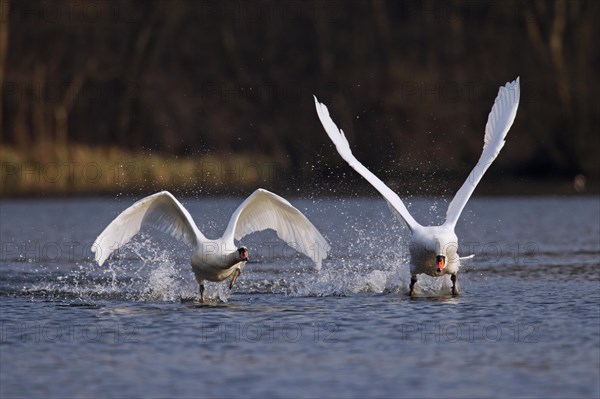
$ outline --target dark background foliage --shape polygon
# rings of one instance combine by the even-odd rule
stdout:
[[[332,180],[351,173],[331,146],[314,112],[313,94],[328,105],[335,120],[346,132],[358,158],[384,178],[422,178],[425,184],[447,174],[462,180],[479,157],[485,123],[499,86],[520,76],[522,88],[520,108],[506,146],[490,173],[502,173],[504,179],[570,179],[579,174],[594,182],[598,177],[599,75],[599,3],[594,1],[255,1],[2,1],[0,22],[1,146],[35,158],[32,148],[61,148],[79,144],[180,157],[207,155],[256,154],[286,165],[286,182]]]

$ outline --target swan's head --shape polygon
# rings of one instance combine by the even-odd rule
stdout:
[[[438,273],[442,271],[446,266],[446,256],[442,255],[437,255],[436,258],[436,270]]]
[[[249,259],[249,255],[247,247],[243,246],[237,249],[239,257],[239,259],[242,261],[248,261]]]
[[[437,234],[434,252],[435,256],[435,261],[436,271],[438,274],[443,273],[449,273],[448,266],[456,264],[457,257],[456,254],[458,246],[457,244],[458,240],[453,231],[446,231],[442,230]]]

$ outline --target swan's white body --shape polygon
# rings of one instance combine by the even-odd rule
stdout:
[[[418,275],[422,273],[433,276],[451,275],[453,295],[457,293],[456,286],[456,274],[460,266],[460,258],[458,254],[458,240],[454,231],[458,219],[475,188],[488,168],[497,156],[505,143],[505,138],[516,116],[520,95],[519,77],[514,81],[508,83],[500,88],[486,125],[483,150],[480,159],[448,207],[445,223],[439,226],[423,226],[415,221],[397,194],[359,162],[352,153],[348,142],[342,130],[338,128],[329,115],[327,107],[315,98],[316,109],[320,120],[326,132],[335,145],[338,152],[346,162],[360,174],[382,194],[393,212],[401,220],[405,221],[411,231],[410,254],[411,258],[410,267],[412,275],[410,289],[411,296]]]
[[[231,288],[248,258],[241,253],[245,247],[236,248],[234,240],[239,240],[249,233],[272,228],[281,239],[312,259],[318,270],[327,254],[328,244],[322,235],[302,213],[283,198],[263,189],[258,189],[245,200],[234,212],[222,237],[217,239],[208,239],[200,232],[189,213],[171,193],[164,191],[151,195],[136,202],[115,218],[96,239],[92,247],[97,262],[101,266],[112,252],[124,245],[144,226],[149,225],[185,242],[195,249],[191,261],[192,270],[200,286],[201,301],[203,298],[205,280],[218,282],[232,276]]]

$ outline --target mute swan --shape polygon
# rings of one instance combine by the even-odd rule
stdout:
[[[97,238],[92,247],[97,262],[101,266],[113,251],[124,245],[145,226],[151,226],[187,243],[196,250],[191,259],[191,267],[200,288],[200,301],[204,303],[204,280],[219,282],[231,276],[230,290],[249,257],[247,248],[243,246],[236,249],[234,242],[253,232],[272,228],[281,239],[312,259],[319,270],[323,259],[327,257],[328,246],[326,240],[307,218],[285,199],[264,189],[257,189],[234,212],[222,237],[217,239],[208,239],[200,232],[189,213],[175,197],[167,191],[162,191],[139,200],[116,217]]]
[[[409,246],[411,279],[409,291],[409,295],[413,295],[418,273],[436,277],[450,274],[452,283],[452,294],[457,296],[456,277],[461,259],[457,254],[458,240],[454,230],[463,209],[485,172],[497,156],[505,143],[505,138],[515,118],[519,103],[520,93],[520,84],[518,79],[501,87],[488,118],[485,130],[483,150],[478,162],[451,202],[447,210],[445,223],[439,226],[423,226],[415,221],[397,194],[359,162],[352,153],[348,142],[342,130],[338,128],[331,118],[326,106],[314,98],[318,116],[326,132],[335,145],[338,152],[345,161],[360,174],[383,195],[391,209],[398,219],[405,221],[411,232],[411,241]]]

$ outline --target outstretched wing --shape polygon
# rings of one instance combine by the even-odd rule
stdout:
[[[515,119],[519,103],[520,95],[520,86],[519,77],[515,81],[509,82],[504,86],[500,87],[499,92],[488,118],[486,126],[483,150],[479,160],[467,179],[459,190],[450,204],[447,211],[445,225],[455,226],[461,213],[477,185],[488,168],[496,158],[505,143],[505,138]]]
[[[195,246],[200,241],[205,239],[196,226],[190,214],[174,196],[166,190],[139,200],[116,217],[97,238],[92,246],[92,250],[95,254],[95,258],[99,265],[103,264],[113,251],[126,244],[144,226],[149,225],[172,236],[177,239],[181,239],[191,246]]]
[[[274,230],[278,237],[297,250],[312,259],[318,269],[321,268],[322,260],[326,258],[329,246],[326,240],[310,221],[296,208],[283,198],[264,189],[257,189],[240,205],[232,215],[223,237],[227,241],[239,240],[244,236],[253,232],[269,229]]]
[[[375,188],[384,196],[390,206],[394,208],[396,216],[400,216],[404,220],[411,230],[411,231],[420,226],[410,214],[400,198],[382,181],[357,160],[352,153],[348,142],[342,130],[338,128],[331,118],[327,108],[324,104],[320,103],[315,96],[315,104],[318,116],[326,132],[335,145],[338,152],[347,163],[360,174]]]

